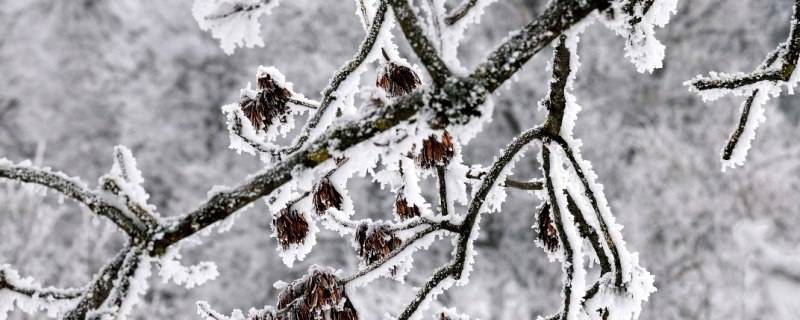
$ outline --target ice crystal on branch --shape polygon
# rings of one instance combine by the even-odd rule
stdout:
[[[226,54],[232,54],[236,47],[246,47],[251,48],[256,46],[263,47],[264,43],[260,35],[261,24],[257,20],[263,15],[269,15],[272,9],[279,5],[279,0],[195,0],[192,10],[193,15],[201,30],[210,31],[213,37],[220,40],[220,46]]]

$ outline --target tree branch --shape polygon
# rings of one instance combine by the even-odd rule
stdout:
[[[267,4],[273,0],[262,0],[255,4],[250,5],[246,5],[236,4],[231,11],[225,13],[213,15],[206,16],[205,19],[210,20],[215,20],[227,18],[236,14],[248,12],[253,11]]]
[[[407,0],[389,0],[395,14],[395,16],[404,34],[412,48],[430,75],[436,85],[441,86],[445,84],[446,79],[453,75],[441,58],[433,45],[425,35],[420,25],[416,15],[411,8]]]
[[[107,264],[95,278],[92,283],[84,293],[81,299],[73,310],[64,315],[64,320],[82,320],[86,318],[87,313],[100,307],[110,294],[114,286],[114,282],[119,278],[119,272],[122,267],[125,260],[132,251],[130,247],[126,247],[118,253],[112,261]]]
[[[550,139],[559,144],[570,162],[571,166],[583,185],[585,191],[585,195],[589,200],[594,210],[607,246],[608,246],[614,259],[615,273],[615,286],[620,287],[622,286],[622,278],[621,261],[619,253],[615,243],[610,234],[608,226],[600,211],[596,196],[592,190],[581,165],[577,162],[572,149],[566,141],[560,136],[551,136]]]
[[[470,77],[480,81],[487,90],[492,92],[519,70],[531,57],[537,53],[553,40],[596,9],[604,7],[606,1],[598,0],[564,0],[560,1],[551,1],[547,8],[534,20],[521,29],[513,32],[511,37],[492,52],[488,58],[473,71]]]
[[[543,143],[542,148],[542,168],[544,176],[546,189],[548,193],[548,199],[551,204],[551,209],[553,213],[553,218],[559,238],[564,254],[564,261],[562,264],[565,274],[566,279],[564,282],[563,293],[564,303],[563,310],[560,314],[560,318],[564,320],[568,318],[569,307],[571,302],[572,282],[575,268],[573,258],[572,245],[565,232],[558,200],[556,196],[555,190],[552,179],[551,164],[551,154],[547,143]]]
[[[478,0],[464,0],[461,4],[452,11],[445,19],[445,23],[449,26],[453,25],[461,19],[465,17],[472,8],[477,4]]]
[[[728,77],[710,77],[695,79],[690,84],[698,91],[714,89],[734,89],[753,84],[765,81],[788,81],[796,68],[797,61],[800,56],[800,0],[796,0],[792,14],[790,34],[787,40],[776,48],[755,71],[751,73]],[[777,62],[780,57],[780,65],[772,67]]]
[[[356,56],[345,64],[333,77],[328,85],[323,91],[323,97],[317,111],[306,124],[293,146],[278,151],[278,154],[288,154],[293,153],[300,149],[309,139],[313,130],[318,126],[324,114],[336,98],[334,95],[344,81],[361,66],[366,59],[368,55],[373,49],[383,24],[388,7],[387,0],[380,0],[375,16],[366,37],[360,46]]]
[[[87,188],[84,183],[76,178],[69,177],[60,172],[52,172],[48,170],[19,165],[14,165],[9,162],[4,163],[0,161],[0,177],[30,183],[38,184],[50,188],[86,205],[93,212],[107,218],[133,238],[138,238],[145,234],[146,228],[141,221],[136,220],[127,214],[119,207],[111,203],[95,192]]]
[[[4,289],[12,291],[33,298],[38,298],[46,301],[55,300],[69,300],[77,298],[84,292],[85,288],[81,288],[59,289],[51,287],[47,288],[41,288],[29,287],[15,283],[6,275],[6,271],[2,268],[0,268],[0,292]]]

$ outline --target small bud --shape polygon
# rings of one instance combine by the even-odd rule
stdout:
[[[415,217],[420,216],[420,211],[417,205],[413,205],[409,206],[407,199],[400,193],[397,196],[395,206],[397,214],[401,221]]]
[[[455,155],[455,150],[453,145],[452,138],[447,131],[444,131],[440,142],[436,135],[432,135],[423,141],[423,145],[422,149],[416,158],[416,161],[419,166],[429,169],[438,166],[446,166]]]
[[[253,100],[248,96],[243,96],[240,100],[240,105],[246,117],[249,119],[256,131],[260,131],[262,128],[266,130],[277,121],[284,123],[287,121],[287,115],[290,110],[287,103],[292,96],[290,91],[277,85],[272,79],[269,74],[264,73],[260,75],[257,82],[258,86],[258,92]]]
[[[410,68],[390,61],[386,61],[378,68],[377,75],[376,86],[382,88],[391,97],[396,97],[404,95],[412,91],[421,84],[421,81],[417,74]]]
[[[313,204],[317,214],[323,215],[329,208],[335,208],[341,211],[343,199],[341,195],[332,184],[328,178],[329,177],[324,177],[313,187]]]
[[[278,296],[277,306],[279,319],[320,319],[343,320],[358,320],[357,312],[346,294],[344,284],[340,283],[332,271],[320,268],[312,267],[307,275],[300,279],[294,281],[285,288]]]
[[[300,244],[304,242],[309,230],[309,226],[304,215],[295,210],[291,210],[288,208],[284,208],[279,212],[278,216],[273,219],[273,225],[277,232],[277,238],[280,245],[284,251],[288,250],[289,246],[293,244]]]
[[[394,235],[386,226],[382,225],[375,226],[372,228],[366,223],[362,223],[358,228],[355,234],[355,240],[358,245],[358,254],[365,266],[379,261],[402,244],[402,240]],[[392,268],[390,272],[393,277],[396,273],[396,268]]]
[[[550,216],[550,204],[546,201],[539,210],[537,214],[537,221],[538,223],[537,228],[538,234],[537,239],[541,245],[545,247],[546,250],[553,252],[559,248],[559,240],[557,231]]]

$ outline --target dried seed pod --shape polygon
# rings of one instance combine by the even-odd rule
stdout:
[[[559,248],[559,240],[557,231],[553,224],[550,214],[550,206],[549,202],[545,202],[543,206],[539,210],[537,214],[537,221],[538,223],[537,228],[538,234],[537,238],[540,244],[545,247],[548,251],[553,252]]]
[[[440,142],[436,135],[432,135],[428,138],[423,140],[423,144],[422,149],[416,158],[417,164],[422,167],[428,169],[438,166],[446,166],[455,155],[455,151],[452,138],[447,131],[444,131]]]
[[[340,283],[331,270],[317,267],[312,267],[307,275],[286,286],[278,296],[277,310],[278,310],[276,319],[285,320],[314,319],[347,320],[358,320],[358,314],[346,293],[344,284]]]
[[[391,97],[396,97],[404,95],[412,91],[421,84],[421,81],[417,74],[410,68],[390,61],[386,61],[378,68],[377,75],[376,86],[382,88]]]
[[[341,195],[332,184],[328,178],[329,177],[324,177],[313,187],[313,204],[317,214],[323,215],[329,208],[335,208],[340,211],[342,208],[343,197]]]
[[[304,242],[309,230],[309,226],[304,215],[296,210],[291,210],[288,208],[284,208],[279,212],[278,216],[273,219],[273,225],[277,232],[277,238],[280,245],[284,251],[288,250],[289,246],[293,244],[300,244]]]
[[[415,217],[420,216],[420,211],[418,206],[414,204],[409,206],[407,199],[401,194],[403,193],[398,193],[395,204],[396,211],[401,221]]]
[[[371,228],[368,223],[362,223],[358,228],[355,234],[355,240],[358,245],[358,254],[364,264],[369,265],[380,260],[402,244],[402,240],[394,235],[385,225],[378,225]],[[396,273],[396,268],[392,268],[390,271],[393,277]]]
[[[256,131],[263,129],[267,129],[277,121],[283,122],[287,122],[287,115],[290,110],[287,103],[292,96],[290,91],[277,85],[268,73],[263,73],[259,75],[257,82],[259,90],[254,100],[248,96],[243,96],[240,101],[240,105],[245,115],[251,122]]]

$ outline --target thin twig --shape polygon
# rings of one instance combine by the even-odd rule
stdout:
[[[329,107],[335,100],[335,94],[342,83],[362,65],[373,48],[376,42],[385,18],[388,7],[387,0],[381,0],[378,7],[376,14],[370,26],[369,32],[360,46],[355,58],[349,61],[334,75],[329,84],[323,91],[323,97],[317,111],[306,124],[293,146],[279,150],[280,154],[290,154],[295,152],[301,148],[309,139],[313,130],[318,126],[323,116]]]
[[[445,166],[443,165],[436,165],[436,172],[438,179],[438,185],[440,205],[440,212],[442,216],[448,216],[447,188]]]
[[[228,12],[220,14],[206,16],[204,19],[209,20],[215,20],[224,19],[237,14],[252,11],[257,9],[264,5],[268,4],[272,0],[263,0],[258,3],[250,5],[246,5],[236,4],[232,10]]]
[[[445,84],[445,80],[453,75],[448,68],[431,42],[425,35],[414,11],[407,0],[389,0],[395,14],[395,16],[406,38],[414,51],[426,69],[436,85],[441,86]]]
[[[478,0],[464,0],[461,4],[452,11],[445,19],[445,23],[449,26],[454,24],[466,16],[473,7],[477,4]]]
[[[549,200],[553,214],[553,218],[564,255],[564,263],[562,264],[565,274],[565,278],[562,296],[564,300],[564,308],[560,315],[562,320],[567,319],[572,293],[572,285],[574,273],[575,263],[573,259],[573,250],[572,245],[566,234],[562,218],[559,202],[556,195],[552,179],[551,162],[551,156],[548,143],[543,143],[542,150],[542,168]]]
[[[132,237],[139,237],[145,234],[145,227],[142,222],[134,219],[114,204],[107,202],[100,196],[93,191],[84,187],[82,182],[75,178],[69,177],[61,173],[55,173],[48,170],[24,166],[13,165],[4,165],[0,164],[0,177],[31,183],[39,184],[62,193],[62,194],[84,204],[93,212],[99,215],[104,216]]]

